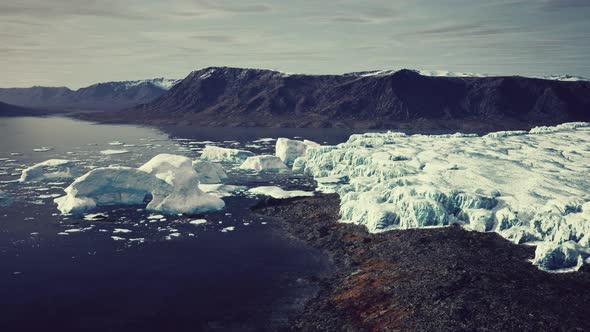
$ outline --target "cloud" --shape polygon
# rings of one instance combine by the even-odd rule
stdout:
[[[0,2],[0,16],[11,17],[24,17],[28,18],[57,19],[69,16],[88,16],[105,17],[129,19],[147,19],[146,15],[131,9],[130,6],[121,6],[119,2],[109,0],[100,2],[89,0],[54,0],[50,1],[44,0],[20,0],[17,2],[8,2],[4,1]]]
[[[307,17],[307,20],[315,23],[330,23],[363,24],[378,24],[385,23],[394,19],[400,17],[400,13],[396,10],[388,8],[376,8],[372,9],[367,9],[358,13],[354,10],[348,10],[353,13],[342,12],[342,14],[328,15],[311,15]]]
[[[581,8],[583,7],[590,8],[590,1],[588,0],[545,0],[545,4],[544,4],[543,8],[547,10],[559,10],[571,8]]]
[[[195,2],[197,6],[205,10],[211,10],[230,13],[262,13],[271,11],[273,8],[273,6],[267,3],[242,4],[243,2],[234,2],[218,0],[196,0]]]
[[[236,37],[229,35],[194,35],[196,36],[192,36],[192,38],[212,43],[223,43],[221,44],[230,43],[235,43],[239,41]]]

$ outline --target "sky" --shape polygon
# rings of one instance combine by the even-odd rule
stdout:
[[[503,75],[535,75],[566,74],[590,77],[590,0],[371,0],[363,1],[341,0],[167,0],[1,0],[0,8],[0,87],[54,86],[83,87],[99,82],[142,79],[156,77],[183,78],[192,71],[211,66],[224,66],[273,69],[291,73],[332,74],[369,70],[410,68],[428,70],[443,70]]]

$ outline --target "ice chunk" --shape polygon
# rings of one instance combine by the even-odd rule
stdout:
[[[214,146],[209,145],[204,148],[200,159],[204,160],[216,162],[222,162],[241,163],[249,157],[254,156],[254,153],[244,150],[225,148]]]
[[[199,184],[199,188],[205,192],[216,196],[221,198],[222,197],[232,196],[234,193],[243,191],[247,187],[241,186],[232,185],[218,184]]]
[[[226,173],[223,169],[221,165],[214,163],[206,161],[197,160],[193,162],[193,168],[196,172],[199,180],[201,184],[217,184],[225,181],[228,177]]]
[[[108,150],[104,150],[100,151],[101,154],[106,155],[112,155],[125,154],[130,152],[127,150],[122,150],[106,149]]]
[[[164,181],[137,169],[126,167],[108,167],[106,168],[97,168],[78,178],[71,185],[65,189],[66,196],[61,197],[54,200],[58,205],[58,209],[64,214],[71,213],[82,213],[95,207],[101,205],[128,204],[143,204],[148,195],[152,196],[152,200],[147,207],[154,206],[162,202],[164,198],[172,192],[171,186]]]
[[[258,156],[249,157],[240,167],[240,169],[252,170],[263,171],[276,171],[284,169],[288,169],[287,167],[280,158],[275,156],[269,155],[260,155]]]
[[[281,188],[274,186],[262,186],[254,188],[248,190],[248,193],[255,195],[261,195],[270,196],[279,199],[295,197],[314,196],[314,192],[309,192],[298,190],[291,191],[287,191]]]
[[[106,219],[108,216],[107,214],[103,213],[97,213],[93,214],[87,214],[84,216],[84,220],[91,221],[98,221]]]
[[[194,225],[200,225],[208,223],[206,219],[195,219],[197,220],[193,220],[189,222],[189,224]]]
[[[75,176],[72,171],[72,167],[76,164],[74,161],[59,159],[51,159],[27,168],[22,171],[19,181],[21,182],[40,181],[45,181],[64,180],[73,178]]]
[[[53,150],[53,148],[49,147],[42,147],[38,148],[34,148],[33,151],[36,152],[47,152]]]
[[[556,270],[572,268],[576,270],[584,264],[584,259],[590,255],[590,251],[586,248],[584,248],[580,245],[572,241],[569,241],[563,244],[547,243],[542,243],[537,246],[535,253],[535,257],[533,261],[534,264],[545,270]]]
[[[172,192],[160,202],[155,203],[151,202],[148,208],[169,213],[196,213],[222,209],[225,205],[221,199],[214,195],[208,194],[199,189],[199,179],[198,175],[193,168],[193,161],[187,157],[167,154],[161,154],[156,156],[138,169],[162,179],[172,186]]]
[[[272,142],[277,140],[274,138],[262,138],[260,139],[255,140],[252,142],[257,143],[267,143]]]
[[[319,147],[320,145],[312,141],[307,140],[303,141],[293,140],[286,138],[279,138],[276,143],[276,156],[280,158],[284,163],[289,164],[294,163],[295,159],[299,157],[304,156],[306,151],[308,147]]]

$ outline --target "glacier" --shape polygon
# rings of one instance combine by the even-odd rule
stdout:
[[[544,270],[556,270],[576,267],[588,259],[587,251],[590,243],[590,123],[577,122],[551,127],[538,127],[528,131],[495,132],[482,136],[473,134],[423,135],[408,135],[397,132],[353,134],[347,142],[333,146],[317,146],[306,149],[306,153],[294,160],[293,170],[313,176],[321,188],[338,193],[341,199],[340,221],[365,225],[370,232],[421,227],[444,226],[457,223],[472,231],[495,232],[515,243],[540,244],[534,263]]]
[[[62,214],[79,214],[102,205],[129,204],[142,204],[149,196],[152,200],[147,204],[147,209],[168,214],[189,213],[196,213],[219,210],[226,205],[218,196],[206,193],[199,188],[199,176],[193,168],[193,161],[187,157],[168,154],[161,154],[156,156],[139,168],[123,167],[103,167],[94,169],[77,179],[65,189],[66,195],[54,200]]]

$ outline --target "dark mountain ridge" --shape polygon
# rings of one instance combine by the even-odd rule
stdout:
[[[0,102],[0,117],[17,116],[34,116],[47,115],[48,113],[42,110],[36,110],[32,109]]]
[[[149,102],[164,94],[171,85],[175,84],[178,80],[170,80],[160,78],[140,81],[109,82],[96,84],[76,90],[72,90],[66,87],[43,87],[37,86],[29,88],[0,88],[0,101],[24,107],[41,108],[52,110],[118,110]]]
[[[424,76],[412,69],[377,73],[365,72],[340,75],[292,75],[270,70],[212,67],[193,72],[163,95],[148,103],[119,112],[92,113],[89,118],[100,121],[151,124],[178,124],[198,126],[295,127],[401,128],[408,127],[418,128],[496,129],[522,129],[537,125],[548,125],[570,121],[590,121],[590,81],[561,81],[514,76],[500,77],[446,77]]]

